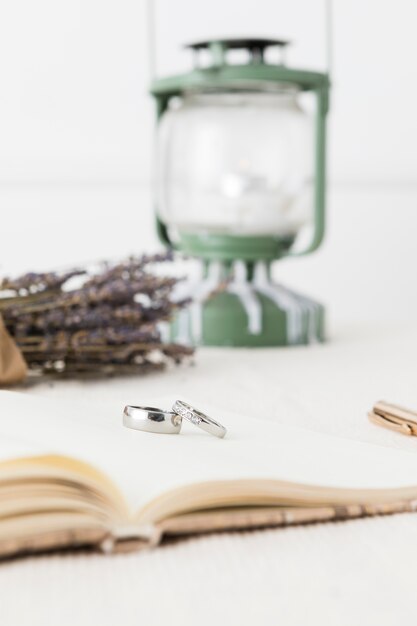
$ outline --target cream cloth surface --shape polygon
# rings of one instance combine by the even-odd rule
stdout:
[[[388,517],[257,532],[214,535],[190,540],[148,552],[115,556],[74,554],[47,556],[5,563],[0,568],[0,613],[3,626],[89,625],[111,626],[156,625],[268,625],[350,626],[358,622],[367,626],[411,625],[415,623],[415,581],[417,577],[417,513]],[[353,326],[341,328],[328,344],[288,349],[242,350],[200,349],[196,355],[197,366],[174,368],[163,374],[140,378],[115,379],[86,383],[71,381],[36,386],[31,392],[52,396],[67,405],[76,400],[110,409],[118,416],[126,403],[149,403],[162,395],[194,395],[226,409],[264,418],[258,426],[266,429],[268,419],[346,437],[404,449],[417,454],[417,438],[408,438],[369,424],[365,413],[379,397],[417,408],[416,360],[417,326]]]

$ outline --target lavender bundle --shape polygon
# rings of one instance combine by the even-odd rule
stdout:
[[[169,360],[179,363],[192,353],[192,349],[182,345],[163,342],[158,323],[169,320],[176,308],[186,306],[187,302],[172,302],[172,291],[179,279],[155,275],[151,270],[153,265],[170,261],[172,256],[168,253],[162,255],[144,256],[113,265],[106,264],[93,273],[83,268],[64,273],[29,273],[14,279],[5,278],[0,284],[0,311],[7,329],[21,350],[31,373],[68,375],[138,373],[163,368]]]

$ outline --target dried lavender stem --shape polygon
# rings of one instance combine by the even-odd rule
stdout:
[[[38,274],[29,273],[15,279],[6,278],[0,284],[0,309],[7,328],[20,347],[33,373],[68,375],[87,371],[93,373],[141,372],[161,368],[170,360],[178,362],[193,353],[191,348],[175,344],[166,344],[162,342],[158,326],[159,321],[170,320],[175,310],[187,305],[186,301],[173,303],[171,294],[179,279],[154,275],[150,270],[152,265],[170,262],[173,256],[169,253],[129,259],[116,265],[104,264],[93,274],[84,269],[77,269],[61,274],[51,272]],[[67,288],[71,278],[79,283],[76,288]]]

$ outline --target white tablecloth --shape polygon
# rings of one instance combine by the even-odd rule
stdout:
[[[417,514],[257,532],[214,535],[182,542],[152,551],[120,556],[69,554],[19,560],[0,566],[0,618],[2,626],[93,625],[222,625],[284,624],[288,626],[305,624],[322,626],[416,624],[415,585],[417,578]],[[113,406],[117,420],[125,403],[144,403],[159,395],[198,396],[210,403],[235,411],[381,445],[398,447],[417,453],[417,441],[370,425],[365,414],[374,401],[381,398],[417,407],[416,361],[417,323],[413,325],[360,325],[340,328],[327,344],[304,348],[252,350],[200,349],[193,365],[170,368],[167,372],[142,378],[127,378],[85,383],[70,381],[36,386],[30,391],[59,398],[64,402],[82,401]]]

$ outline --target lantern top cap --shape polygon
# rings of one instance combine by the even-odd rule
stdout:
[[[286,40],[268,38],[250,37],[245,38],[239,37],[241,38],[232,38],[216,39],[194,42],[185,45],[185,48],[196,50],[208,49],[215,45],[221,46],[224,50],[231,49],[244,49],[264,51],[268,47],[276,46],[283,47],[287,46],[290,42]]]

